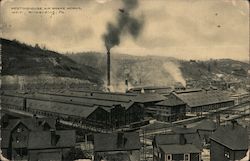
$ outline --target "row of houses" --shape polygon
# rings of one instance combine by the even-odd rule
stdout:
[[[234,123],[227,125],[220,126],[217,128],[215,128],[215,124],[210,120],[204,120],[196,126],[192,128],[182,127],[175,127],[169,132],[160,135],[156,135],[153,139],[153,161],[202,161],[202,153],[205,145],[203,141],[204,141],[205,137],[208,144],[209,142],[210,156],[210,161],[218,161],[239,160],[245,157],[247,153],[249,146],[247,129],[234,122]],[[112,160],[121,161],[125,160],[138,161],[140,156],[139,151],[141,147],[139,139],[139,134],[134,132],[125,133],[121,133],[105,134],[98,134],[94,135],[94,147],[95,161],[99,161],[102,159],[109,161]]]
[[[183,160],[192,161],[200,161],[202,158],[202,152],[204,147],[210,149],[210,161],[216,161],[239,160],[245,156],[250,144],[249,143],[247,128],[243,127],[234,121],[230,124],[218,126],[211,120],[207,119],[202,121],[192,128],[182,127],[173,127],[168,133],[157,135],[153,138],[153,149],[152,153],[154,161],[179,161]],[[33,161],[42,160],[65,160],[71,149],[76,146],[76,135],[74,130],[57,130],[55,119],[44,118],[13,119],[9,120],[2,117],[1,122],[2,129],[1,130],[1,146],[2,154],[9,159],[14,160],[29,160]],[[94,150],[94,161],[108,160],[123,161],[125,160],[136,161],[140,160],[140,153],[142,146],[138,132],[116,132],[114,133],[100,133],[94,134],[93,140]]]

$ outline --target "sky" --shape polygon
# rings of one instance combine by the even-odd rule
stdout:
[[[156,55],[181,58],[182,59],[209,59],[228,58],[240,60],[247,60],[249,53],[249,3],[245,0],[139,0],[139,5],[130,14],[142,20],[144,25],[138,37],[134,38],[130,35],[125,33],[121,35],[120,44],[111,49],[111,53],[120,53],[143,56],[146,55]],[[116,23],[116,18],[119,13],[119,9],[123,8],[123,3],[119,0],[2,0],[1,3],[1,37],[9,39],[15,39],[33,45],[37,43],[49,49],[63,53],[81,52],[88,51],[106,52],[105,46],[102,37],[107,31],[107,23]],[[63,7],[67,9],[63,10],[55,10],[54,16],[51,10],[43,10],[42,15],[34,12],[38,10],[30,10],[31,7],[35,8],[39,7],[44,8]]]

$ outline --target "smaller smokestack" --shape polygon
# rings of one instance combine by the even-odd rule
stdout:
[[[110,78],[110,63],[111,65],[110,60],[110,49],[107,49],[107,86],[109,87],[111,85]]]
[[[10,116],[6,115],[2,117],[2,128],[4,128],[8,126],[9,124],[9,117]]]
[[[125,80],[126,92],[129,90],[128,87],[128,80],[127,79]]]
[[[220,125],[220,114],[217,114],[216,117],[216,126],[219,127]]]
[[[234,130],[237,125],[238,123],[236,120],[232,120],[231,123],[232,123],[232,127]]]

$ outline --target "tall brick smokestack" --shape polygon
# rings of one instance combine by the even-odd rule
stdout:
[[[144,22],[142,18],[138,19],[138,18],[133,16],[132,11],[136,9],[138,5],[138,0],[122,0],[123,4],[123,8],[118,10],[119,11],[117,15],[116,22],[117,23],[110,23],[110,21],[107,25],[107,31],[102,37],[104,41],[106,49],[107,49],[107,86],[111,86],[110,75],[110,68],[111,64],[110,57],[110,51],[114,46],[118,46],[120,43],[120,37],[124,34],[130,34],[135,40],[139,35],[143,26]]]
[[[110,59],[110,50],[107,50],[107,86],[109,87],[111,85],[110,76],[110,68],[111,64]]]

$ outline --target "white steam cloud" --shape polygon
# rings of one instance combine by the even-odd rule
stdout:
[[[186,82],[184,78],[183,77],[182,73],[180,69],[180,65],[172,62],[167,62],[163,64],[164,69],[171,75],[176,82],[180,82],[183,86],[186,86]]]

